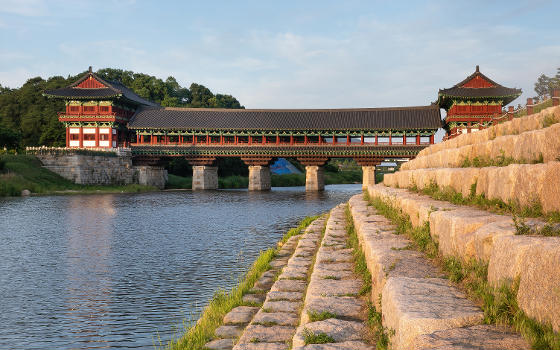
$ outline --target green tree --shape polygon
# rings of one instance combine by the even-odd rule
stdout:
[[[190,90],[191,98],[189,102],[191,107],[196,108],[215,108],[215,101],[213,93],[207,88],[205,86],[194,83],[192,83],[189,90]]]
[[[560,68],[557,68],[557,74],[553,77],[549,77],[542,73],[538,78],[534,88],[536,93],[538,97],[542,97],[546,95],[551,95],[554,89],[560,89]]]
[[[20,145],[21,139],[21,135],[20,133],[8,128],[2,127],[0,125],[0,148],[15,149],[17,149]]]

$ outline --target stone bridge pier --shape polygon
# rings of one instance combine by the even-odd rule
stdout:
[[[358,165],[362,166],[362,174],[363,172],[362,181],[362,189],[367,191],[368,185],[375,185],[375,173],[376,165],[380,164],[382,160],[374,158],[354,158]]]
[[[249,180],[248,191],[266,191],[271,189],[271,179],[270,164],[274,158],[264,157],[242,157],[241,159],[248,165],[249,173]]]
[[[218,168],[215,164],[216,158],[212,157],[194,157],[192,158],[187,158],[193,169],[192,186],[192,190],[214,190],[218,189]]]
[[[304,165],[306,169],[306,192],[319,191],[323,191],[325,186],[324,169],[324,165],[328,160],[328,158],[314,157],[298,157],[297,159],[300,163]]]

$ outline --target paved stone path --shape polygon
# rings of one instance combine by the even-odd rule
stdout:
[[[352,249],[348,249],[346,244],[348,239],[345,212],[346,205],[339,205],[332,210],[326,225],[325,234],[317,254],[315,263],[307,291],[300,324],[293,339],[293,349],[302,350],[353,349],[357,350],[376,349],[364,341],[367,337],[367,329],[365,322],[367,310],[364,298],[359,296],[362,285],[361,279],[353,273],[354,267]],[[329,343],[321,344],[313,344],[313,336],[328,339]]]

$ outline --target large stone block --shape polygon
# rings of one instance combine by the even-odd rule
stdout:
[[[538,237],[538,244],[532,244],[524,256],[524,263],[521,267],[521,278],[517,298],[520,308],[529,316],[545,324],[551,324],[555,332],[560,332],[560,237]]]
[[[468,208],[462,208],[457,210],[447,211],[437,211],[431,214],[430,219],[430,230],[432,237],[439,242],[439,250],[444,255],[454,255],[463,250],[458,248],[458,243],[461,239],[459,237],[473,232],[486,224],[497,221],[503,220],[504,217],[479,210]]]
[[[324,178],[324,168],[321,166],[306,166],[306,191],[320,191],[324,190],[325,183]]]
[[[394,332],[391,338],[392,349],[399,350],[411,349],[414,342],[418,336],[442,330],[480,324],[483,319],[483,312],[464,296],[457,288],[450,286],[448,280],[435,278],[416,278],[398,277],[389,279],[385,285],[382,295],[382,314],[385,327]]]
[[[192,166],[193,170],[192,187],[193,190],[213,190],[218,188],[218,168],[214,166]]]
[[[456,237],[457,241],[456,246],[459,255],[466,261],[473,259],[487,263],[489,262],[495,241],[498,237],[505,236],[513,236],[515,233],[515,228],[511,219],[504,217],[503,221],[492,222],[483,226],[471,233],[460,235]]]
[[[546,171],[544,175],[544,181],[542,191],[540,196],[542,208],[545,213],[557,211],[560,211],[560,162],[556,161],[546,163]]]
[[[259,165],[255,166],[249,165],[249,182],[248,191],[256,191],[271,190],[271,177],[270,168],[267,166],[261,166]]]

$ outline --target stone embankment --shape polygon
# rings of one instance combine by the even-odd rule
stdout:
[[[529,207],[539,205],[545,213],[560,211],[560,106],[545,109],[537,114],[515,119],[475,133],[465,134],[425,149],[418,154],[417,158],[403,165],[400,172],[385,175],[384,184],[393,187],[422,189],[434,184],[441,188],[450,188],[466,197],[470,195],[483,195],[488,199],[498,199],[504,202],[514,202],[520,205]],[[478,162],[481,167],[473,167]]]
[[[456,287],[449,282],[438,268],[420,252],[412,250],[413,242],[401,235],[395,235],[395,226],[385,217],[377,214],[374,208],[367,205],[361,194],[352,198],[349,203],[358,237],[365,255],[368,268],[372,275],[372,299],[376,301],[376,307],[382,310],[383,325],[390,336],[391,349],[529,349],[529,346],[521,336],[503,328],[483,324],[484,315],[481,309],[472,302]]]
[[[239,306],[224,316],[224,324],[216,330],[216,339],[206,344],[208,349],[252,349],[256,350],[295,349],[307,350],[314,349],[341,349],[372,350],[376,348],[365,341],[368,337],[366,301],[359,294],[363,282],[354,274],[354,266],[352,250],[345,247],[348,237],[344,212],[345,206],[339,205],[331,211],[328,220],[318,219],[309,226],[301,237],[293,236],[282,248],[272,263],[273,268],[264,274],[257,282],[252,293],[244,296],[244,301],[262,306]]]

